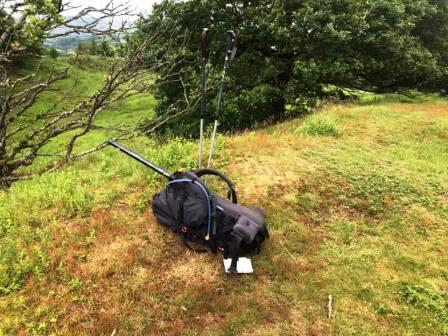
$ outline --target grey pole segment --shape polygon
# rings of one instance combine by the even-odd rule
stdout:
[[[198,168],[201,169],[202,167],[202,163],[203,141],[203,134],[204,120],[202,117],[200,120],[200,135],[198,153]]]
[[[206,108],[205,93],[206,89],[207,71],[207,65],[209,60],[208,39],[208,29],[204,28],[200,36],[200,43],[201,53],[203,60],[201,68],[201,104],[200,127],[200,135],[198,153],[198,169],[202,168],[202,163],[203,141],[204,117]]]
[[[217,106],[211,142],[209,155],[207,164],[207,168],[210,168],[214,149],[219,118],[223,92],[224,88],[225,81],[225,77],[229,62],[233,61],[236,53],[237,47],[236,42],[236,34],[230,30],[226,32],[227,38],[227,47],[225,60],[222,74],[221,79],[220,90],[219,90]]]
[[[218,120],[215,120],[214,123],[214,125],[212,137],[210,150],[207,164],[207,168],[210,168],[211,166],[212,155],[214,150],[216,135],[218,124]]]

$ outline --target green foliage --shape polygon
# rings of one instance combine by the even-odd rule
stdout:
[[[0,295],[11,293],[21,288],[26,278],[31,274],[39,276],[44,275],[48,265],[47,246],[51,239],[47,229],[61,220],[78,219],[88,217],[94,206],[102,202],[107,208],[115,197],[120,197],[121,193],[113,189],[94,192],[100,183],[105,183],[115,176],[119,177],[124,185],[132,185],[138,181],[153,184],[160,180],[160,176],[152,172],[118,152],[110,150],[108,154],[100,153],[87,159],[91,165],[97,163],[95,174],[90,170],[81,170],[82,163],[58,173],[52,174],[47,174],[33,180],[14,184],[8,192],[0,192]],[[130,144],[132,148],[155,163],[172,171],[179,168],[193,169],[197,163],[195,157],[191,154],[196,153],[193,143],[177,138],[164,145],[158,144],[155,140],[143,145]],[[70,288],[77,288],[81,285],[74,279],[69,282]],[[144,200],[146,208],[148,199]]]
[[[171,39],[157,40],[150,53],[172,53],[171,46],[184,44],[185,35],[198,36],[203,27],[213,27],[210,31],[211,69],[209,78],[210,82],[207,98],[208,119],[215,110],[219,79],[225,48],[225,31],[230,28],[236,29],[239,39],[239,50],[237,60],[230,66],[227,76],[223,108],[222,127],[228,130],[250,127],[265,120],[278,120],[310,111],[323,99],[330,97],[342,98],[345,94],[341,87],[380,93],[418,91],[428,92],[433,91],[445,94],[448,81],[448,54],[444,32],[448,30],[448,10],[446,4],[439,0],[409,1],[405,0],[387,1],[330,0],[322,3],[310,0],[302,1],[236,1],[230,6],[223,0],[194,0],[184,2],[165,0],[154,6],[151,16],[139,22],[137,35],[144,36],[147,32],[157,29],[167,32],[179,32],[171,35]],[[179,62],[175,65],[184,79],[159,84],[157,98],[161,98],[157,110],[160,114],[173,104],[175,109],[183,109],[187,106],[182,102],[185,92],[193,100],[198,96],[199,80],[199,58],[197,38],[190,38],[182,55],[172,55]],[[199,112],[197,108],[193,114],[185,117],[180,128],[177,123],[167,123],[174,131],[187,135],[197,135],[194,121],[198,118]]]
[[[89,48],[88,45],[88,41],[78,40],[76,50],[76,54],[80,55],[88,53]]]
[[[25,11],[27,15],[26,20],[22,22],[18,13],[12,17],[2,10],[0,10],[0,28],[5,27],[14,29],[14,34],[11,34],[12,39],[8,40],[7,42],[11,47],[13,51],[19,51],[24,48],[26,49],[35,51],[40,49],[43,39],[49,26],[53,23],[60,22],[62,18],[59,13],[59,8],[60,4],[58,1],[48,0],[32,0],[26,2],[26,7]],[[2,45],[1,46],[3,49],[5,41],[0,41]],[[1,29],[2,32],[6,30]]]
[[[111,57],[115,56],[115,46],[109,41],[105,38],[101,39],[99,44],[96,38],[92,38],[87,40],[79,40],[77,45],[76,52],[79,55],[89,55],[96,56]]]
[[[447,313],[447,295],[439,292],[432,288],[426,286],[418,285],[405,285],[403,289],[400,293],[401,297],[408,303],[417,307],[435,311],[437,313]]]
[[[59,56],[59,54],[56,48],[52,47],[49,50],[48,54],[50,58],[55,59],[57,59]]]
[[[82,287],[82,281],[80,279],[76,278],[72,278],[67,284],[69,285],[71,291],[75,291],[81,289]]]
[[[317,115],[308,116],[303,122],[297,129],[296,131],[299,135],[306,136],[326,136],[339,137],[341,134],[337,126],[337,120],[333,117],[319,114],[315,114]]]
[[[99,47],[99,54],[106,57],[110,57],[114,56],[114,50],[110,44],[106,39],[103,39],[100,44]]]
[[[88,51],[90,55],[97,55],[98,51],[98,47],[97,42],[95,38],[92,38],[88,47]]]
[[[448,297],[447,293],[438,291],[430,287],[422,285],[405,285],[401,292],[399,294],[402,299],[409,304],[417,308],[426,310],[432,313],[431,324],[436,325],[442,325],[442,335],[448,335]]]
[[[286,83],[281,80],[282,73],[287,70],[283,69],[283,65],[271,58],[264,57],[259,48],[267,49],[271,47],[255,41],[255,35],[253,41],[240,42],[240,55],[237,61],[231,64],[227,73],[222,109],[221,125],[222,129],[231,130],[250,127],[257,123],[270,119],[282,119],[286,113],[283,92]],[[210,32],[211,65],[209,73],[209,90],[207,94],[207,111],[206,120],[211,121],[216,107],[216,102],[225,48],[225,31],[234,25],[233,18],[226,14],[225,6],[221,3],[196,1],[177,3],[170,1],[165,1],[154,7],[153,14],[146,20],[141,21],[139,25],[139,34],[144,35],[149,31],[156,29],[169,32],[176,28],[183,32],[193,31],[198,32],[204,27],[212,25],[212,21],[208,23],[210,10],[219,10],[217,16],[225,20],[213,22],[214,28]],[[196,39],[189,39],[186,51],[178,56],[180,62],[176,65],[181,72],[186,91],[192,100],[198,96],[199,75],[197,44]],[[178,89],[182,86],[180,81],[159,84],[157,96],[160,100],[156,112],[161,113],[174,103],[176,109],[182,109],[186,107],[184,103],[177,103],[183,100],[184,91]],[[197,130],[195,126],[199,113],[199,107],[193,113],[185,117],[181,127],[172,123],[166,125],[175,131],[185,135],[197,136]],[[169,53],[172,41],[165,40],[155,44],[154,49],[161,53]],[[252,28],[245,34],[254,34],[261,38],[262,32]],[[180,45],[184,38],[183,34],[171,35]],[[256,9],[252,5],[250,10],[254,13]],[[240,40],[246,39],[246,37],[240,36]],[[260,23],[258,18],[254,25]]]

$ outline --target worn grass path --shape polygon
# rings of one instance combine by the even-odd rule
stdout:
[[[42,230],[42,235],[22,244],[29,244],[30,251],[41,250],[41,271],[31,270],[19,288],[0,297],[0,335],[111,335],[115,329],[116,335],[448,335],[448,193],[448,105],[443,103],[401,104],[394,103],[362,106],[327,106],[317,115],[336,130],[337,136],[318,136],[322,124],[307,118],[223,139],[223,144],[217,161],[236,183],[242,204],[263,206],[272,237],[264,246],[260,255],[254,257],[255,275],[230,278],[223,274],[221,258],[210,254],[198,255],[186,250],[173,235],[159,228],[147,207],[147,201],[162,182],[147,175],[138,165],[120,158],[121,169],[107,159],[121,154],[110,151],[80,163],[72,168],[77,172],[88,171],[88,177],[81,175],[82,191],[91,196],[89,206],[84,207],[85,200],[78,200],[70,217],[63,214],[67,207],[54,201],[55,206],[41,210],[50,220],[34,223],[23,222],[21,227]],[[181,143],[169,148],[170,156],[158,158],[158,162],[168,166],[193,165],[195,151],[192,144]],[[326,308],[329,293],[333,298],[333,318],[328,320]],[[317,131],[313,137],[305,135],[314,127]],[[72,199],[64,194],[62,198],[68,202]],[[183,157],[181,164],[172,158]]]

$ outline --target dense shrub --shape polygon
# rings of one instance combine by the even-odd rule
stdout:
[[[49,57],[53,59],[57,59],[59,56],[59,54],[56,48],[52,47],[51,47],[48,52]]]
[[[404,1],[332,0],[319,3],[313,0],[297,1],[233,1],[231,5],[223,0],[197,0],[183,1],[165,0],[154,6],[151,16],[140,20],[136,34],[142,38],[155,29],[165,30],[170,38],[157,40],[146,57],[150,60],[156,53],[172,55],[175,65],[173,70],[178,72],[183,79],[171,77],[168,83],[159,83],[157,90],[158,105],[156,113],[163,114],[170,106],[179,111],[188,107],[183,96],[188,95],[190,101],[197,100],[199,89],[200,60],[198,38],[203,27],[210,27],[211,64],[207,97],[208,119],[213,118],[225,50],[225,31],[230,28],[238,32],[239,48],[236,60],[230,67],[227,76],[221,122],[221,129],[247,128],[265,120],[280,120],[289,116],[311,112],[319,101],[329,97],[344,98],[347,88],[379,93],[402,92],[412,90],[445,92],[448,85],[448,50],[445,36],[448,29],[448,7],[440,0]],[[198,134],[196,123],[199,113],[197,108],[180,122],[174,121],[165,125],[177,134],[194,136]],[[186,48],[180,53],[174,53],[172,46],[186,44]]]

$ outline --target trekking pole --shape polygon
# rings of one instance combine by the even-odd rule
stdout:
[[[217,106],[212,137],[211,142],[210,151],[207,166],[207,168],[210,168],[211,164],[212,157],[214,149],[219,117],[220,115],[220,111],[222,96],[224,88],[224,84],[225,76],[229,63],[234,59],[237,49],[237,45],[236,34],[231,30],[226,31],[227,39],[227,47],[224,65],[222,74],[221,79],[220,90],[219,90]]]
[[[201,53],[203,60],[201,67],[201,101],[200,124],[200,132],[198,160],[198,169],[202,168],[203,137],[204,119],[205,112],[206,106],[205,96],[207,75],[207,65],[209,60],[208,39],[208,29],[205,27],[200,35],[200,43]]]
[[[108,140],[108,144],[118,149],[124,153],[131,157],[137,161],[143,164],[154,171],[171,181],[174,180],[174,176],[170,174],[170,173],[150,162],[142,157],[138,154],[132,151],[120,144],[112,140]]]

